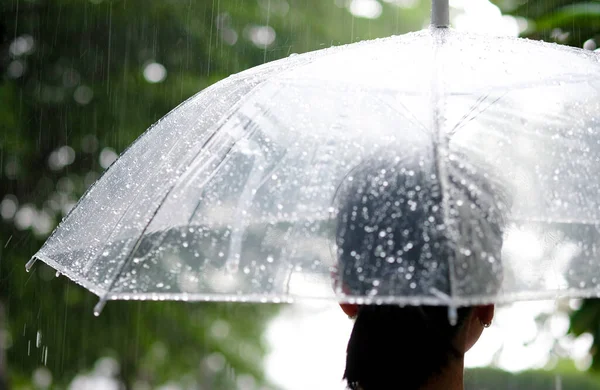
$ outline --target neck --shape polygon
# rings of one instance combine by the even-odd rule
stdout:
[[[460,358],[461,359],[453,359],[445,369],[437,375],[428,380],[420,390],[464,390],[464,359]]]

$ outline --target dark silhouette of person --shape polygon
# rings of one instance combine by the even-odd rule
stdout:
[[[485,327],[491,325],[495,305],[477,303],[488,301],[498,293],[502,279],[500,256],[504,218],[509,204],[500,184],[483,171],[486,167],[471,165],[461,155],[454,155],[441,174],[435,157],[400,159],[392,152],[380,153],[349,173],[338,191],[337,240],[338,264],[334,273],[336,289],[350,297],[366,297],[372,300],[371,304],[344,303],[340,307],[355,321],[348,345],[344,378],[351,390],[412,389],[463,389],[464,354],[476,343]],[[459,297],[472,305],[459,305],[455,311],[448,305],[439,304],[440,299],[455,300]],[[391,300],[405,296],[401,305]]]

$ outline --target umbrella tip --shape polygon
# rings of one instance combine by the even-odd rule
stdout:
[[[106,304],[106,298],[104,297],[103,296],[95,306],[93,310],[94,316],[98,317],[101,313],[103,309]]]
[[[37,258],[36,257],[32,257],[26,264],[25,266],[26,272],[30,272],[33,266],[37,260]]]
[[[458,322],[458,318],[457,307],[452,305],[451,304],[448,308],[448,316],[449,324],[452,326],[456,326]]]
[[[434,27],[448,27],[450,23],[449,20],[449,0],[432,0],[431,13],[431,25]]]

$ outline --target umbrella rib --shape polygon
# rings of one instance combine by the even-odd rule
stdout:
[[[256,131],[260,126],[251,117],[245,116],[247,123],[242,127],[248,131],[245,135],[246,138],[250,138]],[[193,211],[188,219],[188,224],[190,224],[195,216],[200,207],[200,200],[196,205]],[[258,187],[259,188],[266,182],[275,168],[274,168],[264,175],[264,177],[259,184]],[[239,138],[231,145],[225,154],[228,156],[230,151],[235,147],[239,141]],[[267,117],[268,111],[263,114],[266,118]],[[218,164],[220,165],[226,160],[224,159]],[[206,183],[209,178],[203,182]],[[215,168],[214,173],[217,169]]]
[[[452,133],[460,123],[466,119],[467,119],[470,114],[484,101],[489,96],[489,92],[484,95],[481,95],[465,114],[461,117],[457,123],[450,132]]]
[[[157,131],[159,123],[166,119],[174,111],[195,99],[197,95],[193,95],[175,107],[166,115],[160,119],[144,132],[137,137],[121,154],[122,155],[126,152],[134,147],[141,139],[149,134],[153,131]],[[64,218],[66,221],[81,203],[92,191],[102,179],[108,177],[112,172],[107,168],[94,183],[87,188],[81,197],[71,209]],[[52,239],[59,229],[54,229],[44,244],[44,246]],[[27,270],[35,262],[36,256],[34,256],[26,266]],[[213,90],[216,86],[212,85],[207,87],[205,91]],[[88,267],[86,267],[86,271],[83,273],[87,272]]]
[[[94,308],[94,314],[99,315],[107,301],[107,296],[110,292],[119,278],[126,265],[127,265],[142,242],[144,235],[151,223],[162,207],[168,197],[172,193],[179,180],[175,180],[157,206],[135,243],[134,246],[120,266],[115,275],[112,279],[104,295],[100,297],[100,300]],[[215,139],[219,132],[219,128],[215,129],[198,150],[198,151],[189,161],[186,167],[177,179],[181,178],[197,158],[199,154],[203,152],[208,144]],[[251,93],[264,84],[264,81],[254,86],[248,91],[247,91],[245,96],[248,97]],[[229,118],[235,113],[234,108],[239,106],[244,99],[242,99],[230,108],[230,114],[226,116]]]
[[[98,257],[95,255],[94,259],[87,264],[82,274],[87,274],[89,270],[94,264]],[[118,226],[121,222],[133,203],[133,201],[129,203],[129,204],[123,214],[114,226]],[[202,150],[207,143],[211,141],[215,133],[212,133],[209,137],[204,143],[201,148]],[[168,154],[178,145],[181,140],[180,138],[169,150]],[[156,128],[159,123],[165,119],[161,118],[158,122],[154,124],[151,128]],[[91,191],[91,187],[84,195],[80,200],[80,202],[84,199],[87,194]],[[123,153],[123,154],[127,152],[130,148],[134,147],[132,143]],[[134,143],[134,144],[146,134],[148,133],[146,132],[140,136]],[[211,107],[209,104],[203,111],[208,111]],[[133,199],[135,199],[139,196],[140,192],[138,191]],[[109,174],[111,170],[107,170],[104,174]],[[111,238],[114,233],[114,229],[109,238]],[[93,188],[96,184],[100,181],[98,181],[92,185]],[[147,228],[147,226],[144,226],[144,232]],[[76,206],[70,211],[73,211],[77,206]],[[193,97],[186,101],[190,101]],[[107,291],[108,292],[110,291],[110,287]],[[180,104],[181,107],[184,103]],[[118,160],[114,162],[116,164]],[[141,192],[141,186],[140,189]]]
[[[98,303],[94,308],[94,314],[98,316],[106,303],[106,297],[110,292],[119,278],[123,270],[139,247],[144,237],[145,233],[153,220],[158,213],[168,197],[172,192],[176,186],[177,180],[175,180],[173,185],[168,190],[161,200],[149,219],[136,241],[132,249],[130,250],[128,255],[122,263],[114,277],[112,279],[107,289],[106,288],[107,293],[103,295]],[[199,151],[190,161],[190,165],[209,142],[215,138],[217,132],[215,130],[199,149]]]
[[[214,175],[218,169],[230,156],[229,152],[235,147],[239,140],[236,140],[229,146],[220,162],[218,164],[213,170],[210,176],[202,183],[201,187],[209,181]],[[190,224],[195,216],[201,205],[201,201],[198,201],[188,220],[188,225]],[[248,117],[248,123],[241,128],[247,129],[249,124],[253,123]],[[256,130],[252,129],[247,134],[252,134]]]
[[[470,109],[457,123],[450,132],[452,134],[464,127],[467,123],[473,120],[481,114],[508,94],[509,90],[504,88],[500,89],[505,91],[501,94],[488,105],[473,116],[470,119],[466,120],[489,96],[490,94],[489,92],[481,96]],[[578,81],[579,77],[571,77],[572,80]],[[545,84],[550,80],[544,80]],[[549,81],[557,81],[552,79]],[[582,80],[586,80],[584,77]]]
[[[292,265],[289,272],[285,278],[285,290],[286,294],[289,294],[292,276],[294,271],[294,267]],[[314,148],[312,153],[311,162],[311,166],[313,166],[313,162],[314,162],[316,157],[318,154],[318,148]],[[295,235],[295,234],[297,230],[297,226],[298,222],[296,221],[297,222],[292,225],[291,232],[291,236]],[[298,247],[296,245],[296,247],[294,249]]]
[[[478,116],[484,112],[504,97],[507,93],[508,92],[505,92],[490,103],[474,115],[469,118],[464,118],[455,125],[451,131],[451,133],[455,133],[457,131],[461,129],[476,118]],[[471,113],[474,111],[472,110],[469,112]],[[485,97],[489,96],[489,94]]]
[[[434,41],[432,52],[432,72],[430,90],[431,107],[433,116],[432,119],[433,143],[433,158],[435,162],[435,167],[440,189],[441,199],[441,207],[444,225],[449,229],[449,223],[451,219],[448,201],[445,191],[448,184],[447,170],[445,168],[441,157],[448,154],[448,140],[449,134],[442,133],[442,117],[441,107],[443,96],[443,79],[440,75],[443,62],[441,50],[444,43],[444,29],[436,29],[433,37]],[[457,321],[457,297],[455,293],[456,286],[454,282],[456,278],[454,266],[451,262],[452,256],[448,260],[448,278],[449,286],[448,319],[451,325],[455,325]]]
[[[419,127],[420,127],[423,132],[427,133],[427,129],[426,126],[421,123],[418,119],[403,103],[399,102],[397,102],[405,111],[405,113],[401,112],[398,108],[393,106],[376,95],[375,94],[375,99],[378,100],[393,110],[404,116],[406,118],[413,121]]]
[[[160,210],[164,204],[167,198],[175,187],[176,187],[177,183],[175,183],[172,188],[162,200],[158,206],[155,213],[144,228],[141,234],[142,238],[149,226],[156,215]],[[229,157],[228,153],[231,148],[225,153],[225,155],[218,164],[213,171],[213,172],[209,177],[205,179],[202,185],[214,177],[214,173],[216,173],[218,167],[222,165]],[[164,241],[167,231],[161,233],[158,245],[160,247]],[[131,252],[133,255],[139,246],[137,242],[135,246]],[[204,146],[211,140],[208,140],[200,149],[204,149]],[[199,155],[197,153],[192,161],[195,161],[195,158]],[[190,224],[192,217],[188,221],[188,225]],[[153,246],[154,247],[158,246],[155,243]],[[196,211],[199,206],[197,206],[194,212]],[[184,174],[182,172],[181,178]]]

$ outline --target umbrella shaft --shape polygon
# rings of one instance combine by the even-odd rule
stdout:
[[[449,27],[449,0],[432,0],[431,24],[435,27]]]

